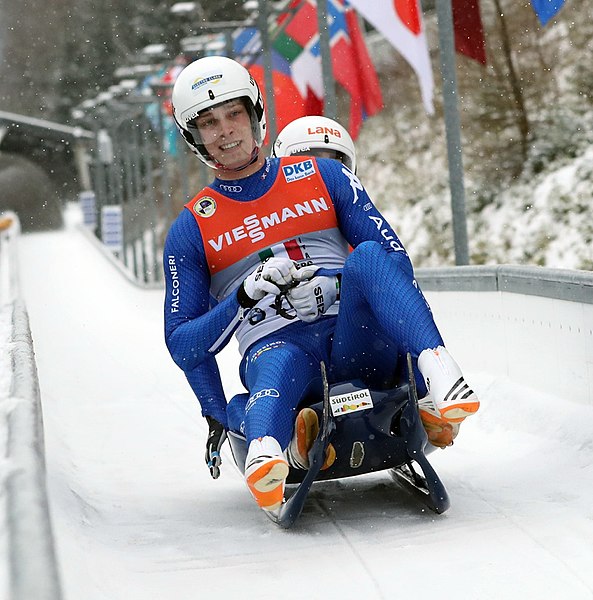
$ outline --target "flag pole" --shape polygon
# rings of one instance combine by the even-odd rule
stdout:
[[[469,265],[469,258],[464,186],[459,112],[457,102],[458,94],[457,87],[455,49],[452,7],[451,0],[436,0],[438,23],[443,100],[447,147],[452,211],[452,219],[456,265]]]
[[[273,144],[276,138],[277,131],[276,120],[276,110],[274,96],[273,77],[272,54],[268,25],[268,8],[265,0],[259,0],[258,23],[261,39],[263,58],[264,81],[266,90],[267,127],[269,144]]]
[[[334,79],[333,76],[330,43],[330,37],[329,28],[327,22],[327,0],[317,0],[317,10],[322,73],[322,77],[324,89],[324,115],[329,118],[336,119],[337,115],[337,106]]]

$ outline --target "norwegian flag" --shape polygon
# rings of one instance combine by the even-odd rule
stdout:
[[[330,0],[327,4],[330,44],[333,72],[336,82],[346,90],[350,97],[350,112],[349,131],[354,140],[358,135],[363,119],[377,113],[383,108],[382,96],[378,77],[367,50],[354,11],[345,4],[344,0]],[[317,7],[315,0],[293,0],[289,7],[292,13],[279,19],[280,31],[275,37],[274,48],[290,61],[291,76],[305,101],[307,114],[322,114],[324,93],[318,28]]]
[[[330,50],[332,59],[334,76],[337,82],[350,94],[350,110],[349,131],[354,140],[357,137],[364,118],[375,114],[383,108],[383,103],[380,85],[376,71],[368,53],[365,42],[359,29],[358,22],[355,12],[350,8],[345,6],[343,0],[333,0],[328,3],[330,26]]]
[[[333,75],[336,81],[350,95],[350,113],[349,132],[355,140],[364,119],[377,113],[383,108],[382,94],[377,74],[371,60],[358,24],[357,16],[344,0],[328,0],[327,7]],[[272,56],[273,70],[288,73],[303,99],[304,111],[307,115],[323,114],[324,94],[318,26],[317,5],[315,0],[292,0],[270,32],[273,50]],[[258,33],[254,30],[241,29],[234,33],[235,55],[245,64],[260,59],[261,41]]]

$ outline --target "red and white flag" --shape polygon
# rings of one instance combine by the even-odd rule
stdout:
[[[419,80],[422,100],[426,111],[430,114],[434,114],[433,97],[434,81],[428,48],[419,0],[348,0],[349,3],[391,43],[406,60],[414,70]]]
[[[364,119],[377,113],[383,108],[383,103],[379,79],[369,55],[354,10],[346,4],[344,0],[328,0],[327,5],[327,18],[331,59],[334,80],[350,95],[350,110],[349,131],[353,139],[357,137]],[[325,94],[321,61],[321,51],[318,27],[317,0],[292,0],[288,8],[293,13],[289,16],[281,15],[279,22],[282,27],[281,35],[277,35],[274,48],[289,60],[291,76],[301,95],[305,100],[305,109],[308,114],[323,114],[323,106]]]
[[[330,49],[335,80],[350,94],[350,108],[349,131],[353,139],[357,138],[364,119],[377,113],[383,108],[382,94],[378,77],[374,66],[368,53],[364,39],[359,29],[356,13],[341,0],[331,0],[328,4],[330,27]]]

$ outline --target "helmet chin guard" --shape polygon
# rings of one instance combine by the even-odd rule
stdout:
[[[266,128],[266,120],[263,99],[258,86],[254,79],[244,67],[230,58],[219,56],[212,56],[199,59],[186,66],[176,79],[172,94],[173,118],[180,133],[194,154],[209,167],[216,169],[223,168],[208,153],[202,142],[197,128],[191,126],[195,118],[203,111],[234,99],[242,99],[249,113],[255,146],[251,164],[256,158],[265,138]]]

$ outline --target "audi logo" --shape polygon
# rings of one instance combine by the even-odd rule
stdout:
[[[228,185],[220,184],[220,188],[226,192],[237,193],[242,191],[242,186],[235,185],[233,186]]]

